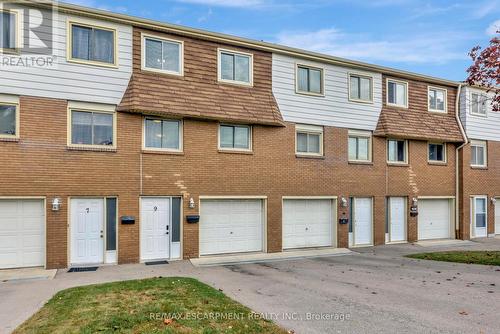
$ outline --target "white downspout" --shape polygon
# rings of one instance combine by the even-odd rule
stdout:
[[[459,158],[459,151],[468,144],[468,138],[463,126],[462,121],[460,117],[460,101],[461,91],[464,84],[460,83],[458,87],[455,109],[456,113],[456,119],[460,129],[462,135],[464,139],[464,143],[456,148],[456,172],[455,170],[456,176],[456,182],[455,211],[456,209],[455,216],[455,238],[459,238],[460,214],[460,178],[459,171],[460,173]]]

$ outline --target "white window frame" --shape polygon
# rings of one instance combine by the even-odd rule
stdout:
[[[434,86],[428,86],[427,94],[428,106],[428,111],[434,113],[446,114],[448,112],[447,95],[448,90],[445,88],[438,87]],[[443,91],[444,93],[444,110],[436,109],[431,108],[430,101],[430,97],[429,95],[431,90],[439,91]]]
[[[23,39],[23,19],[22,15],[19,10],[15,9],[10,9],[0,8],[0,12],[6,12],[14,15],[15,25],[14,24],[15,28],[15,34],[14,49],[10,48],[0,48],[0,53],[9,54],[17,54],[20,52],[21,46],[21,42]]]
[[[395,107],[404,108],[408,108],[409,106],[409,84],[407,81],[397,80],[399,79],[386,78],[386,105]],[[395,103],[390,103],[389,100],[389,82],[395,83],[398,84],[403,84],[405,87],[406,100],[404,105]]]
[[[118,68],[118,59],[119,49],[118,36],[118,32],[116,27],[93,23],[92,21],[79,19],[77,20],[72,19],[68,19],[67,22],[67,61],[69,62],[90,65],[103,67]],[[114,42],[114,48],[113,63],[102,62],[98,61],[90,60],[86,60],[77,58],[73,58],[72,41],[73,37],[72,32],[72,28],[74,25],[83,27],[92,28],[109,31],[113,32]]]
[[[486,168],[488,165],[488,150],[487,146],[488,146],[486,141],[475,140],[471,140],[470,144],[471,146],[471,158],[470,165],[471,167],[482,168]],[[472,146],[478,147],[482,147],[484,150],[484,164],[472,164]]]
[[[11,139],[16,140],[20,138],[20,108],[19,97],[15,96],[5,95],[0,95],[0,105],[9,106],[14,106],[15,108],[15,133],[14,135],[6,134],[0,134],[0,139]]]
[[[69,102],[67,110],[67,146],[71,148],[87,150],[100,150],[104,151],[108,150],[116,150],[117,146],[117,113],[114,105],[103,105],[91,103],[79,102]],[[72,112],[74,111],[79,112],[77,111],[87,112],[109,114],[113,115],[113,145],[104,145],[82,144],[72,144]]]
[[[368,103],[373,104],[374,100],[374,80],[373,76],[368,75],[354,72],[349,72],[348,75],[348,100],[353,102],[362,103]],[[356,77],[368,79],[370,80],[370,99],[368,100],[359,99],[351,96],[351,81],[352,77]]]
[[[354,130],[349,130],[348,133],[348,161],[358,163],[356,162],[366,163],[370,163],[373,161],[372,146],[373,146],[372,141],[372,132],[370,131]],[[349,150],[349,139],[351,138],[367,138],[368,140],[368,160],[356,159],[350,159]]]
[[[152,34],[141,33],[141,70],[146,71],[179,76],[184,76],[184,41],[180,40],[172,39]],[[151,68],[146,66],[146,39],[154,40],[159,42],[174,43],[179,45],[179,72],[167,70]]]
[[[297,156],[310,156],[319,157],[324,156],[324,127],[320,126],[301,124],[296,124],[295,129],[295,152]],[[297,138],[299,133],[315,135],[319,135],[319,153],[313,152],[298,152],[298,142]]]
[[[183,129],[184,127],[183,120],[181,119],[163,118],[154,116],[150,116],[144,115],[142,124],[143,122],[142,149],[145,151],[159,152],[163,152],[182,153],[183,151]],[[162,148],[150,147],[146,146],[146,120],[151,120],[170,121],[174,121],[179,123],[179,149],[166,148]]]
[[[392,138],[388,138],[386,144],[386,152],[387,150],[386,157],[387,163],[393,165],[407,165],[408,163],[409,149],[408,140],[404,139]],[[405,157],[404,161],[393,161],[389,160],[389,142],[391,141],[404,141],[405,153]]]
[[[242,124],[220,123],[219,122],[218,129],[218,149],[219,151],[240,152],[252,152],[253,148],[253,127],[250,125]],[[249,137],[248,139],[249,143],[249,147],[247,148],[235,148],[221,147],[221,126],[240,127],[248,128],[249,133]]]
[[[324,97],[325,95],[325,72],[324,68],[323,68],[316,66],[303,63],[296,63],[295,66],[295,90],[296,94],[315,96],[320,97]],[[299,89],[299,67],[310,69],[317,70],[321,72],[321,78],[320,82],[321,88],[321,92],[319,93],[311,92],[307,91],[303,91]]]
[[[221,48],[217,48],[217,62],[218,82],[236,85],[248,86],[253,87],[254,77],[253,73],[254,71],[254,58],[253,60],[254,55],[250,53],[243,52],[229,49]],[[221,59],[222,61],[222,53],[225,53],[249,57],[249,82],[233,80],[223,79],[222,76]]]
[[[442,142],[428,142],[427,145],[427,157],[428,163],[433,164],[446,164],[447,162],[447,144]],[[431,143],[433,145],[439,145],[443,146],[443,160],[431,160],[430,157],[430,147]]]
[[[478,103],[483,99],[487,100],[488,99],[487,95],[482,93],[471,91],[470,94],[470,102],[469,106],[470,110],[470,114],[473,116],[481,117],[486,118],[488,117],[488,107],[486,103],[484,105],[484,113],[476,112],[478,113],[473,112],[473,107],[472,109],[473,104],[473,100],[472,96],[475,94],[476,95],[478,95]],[[478,112],[481,108],[481,106],[479,103],[478,108]]]

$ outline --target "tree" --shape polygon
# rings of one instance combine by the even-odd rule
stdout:
[[[493,92],[492,101],[492,106],[494,111],[500,111],[500,30],[498,30],[495,35],[490,41],[489,46],[483,49],[479,46],[474,47],[470,52],[469,55],[472,59],[473,63],[468,69],[468,77],[466,82],[470,85],[480,86],[486,88],[488,92]]]

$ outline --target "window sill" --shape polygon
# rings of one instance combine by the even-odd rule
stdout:
[[[142,149],[141,153],[142,152],[144,154],[152,154],[167,155],[171,155],[184,156],[184,152],[182,151],[170,151],[164,150],[166,151],[158,150],[154,150]]]
[[[391,162],[387,162],[387,165],[393,167],[409,167],[409,163],[403,163]]]
[[[348,163],[350,165],[373,165],[375,164],[371,161],[361,161],[349,160]]]
[[[103,152],[109,152],[113,153],[117,152],[117,149],[113,147],[95,147],[75,146],[67,146],[67,150],[72,151],[84,151]]]
[[[447,110],[443,111],[433,110],[429,110],[427,111],[431,114],[443,115],[447,115],[448,114]]]
[[[300,154],[296,154],[296,158],[305,159],[317,159],[324,160],[325,158],[325,156],[321,155],[308,155]]]
[[[320,97],[324,98],[325,96],[325,94],[323,93],[318,93],[308,92],[300,91],[296,90],[295,94],[301,95],[313,97]]]
[[[404,105],[403,105],[387,104],[387,102],[385,106],[389,108],[398,109],[409,109],[409,107]]]
[[[476,170],[488,170],[488,166],[471,166],[471,169]]]
[[[230,150],[218,149],[218,153],[229,154],[238,154],[249,155],[253,155],[254,153],[253,151],[243,150]]]
[[[363,100],[359,99],[349,98],[348,101],[353,103],[366,104],[374,104],[374,101],[372,100]]]
[[[20,140],[20,138],[16,137],[0,137],[0,142],[19,142]]]
[[[171,72],[157,69],[153,69],[145,67],[142,67],[140,71],[144,73],[142,74],[155,75],[165,76],[172,77],[184,77],[184,76],[183,72]]]
[[[253,88],[254,86],[253,82],[245,83],[247,82],[242,82],[234,81],[219,79],[218,82],[218,84],[233,86],[245,88]]]
[[[428,161],[428,165],[439,166],[446,166],[449,164],[446,162],[432,161]]]

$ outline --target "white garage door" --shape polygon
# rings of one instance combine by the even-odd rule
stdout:
[[[450,238],[451,234],[450,231],[451,219],[450,210],[451,212],[450,204],[450,200],[444,199],[428,199],[424,200],[419,200],[418,205],[419,214],[418,215],[418,240],[435,239],[441,239]]]
[[[44,200],[0,200],[0,269],[27,267],[44,266],[45,260],[45,234],[44,225],[45,219]]]
[[[283,249],[314,247],[324,247],[333,246],[333,215],[332,200],[324,199],[288,199],[283,201]]]
[[[200,238],[200,255],[263,251],[263,200],[243,199],[225,200],[202,200],[200,210],[200,224],[199,228]]]

